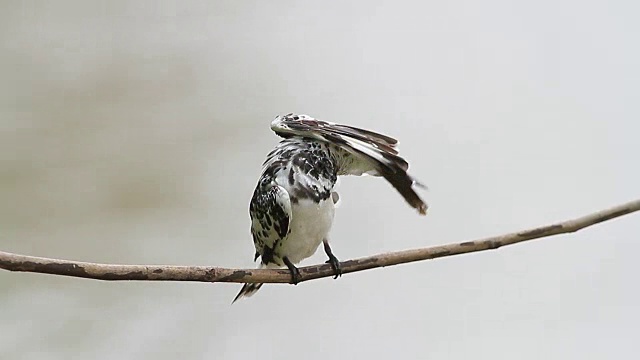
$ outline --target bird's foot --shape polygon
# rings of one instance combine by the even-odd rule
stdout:
[[[291,274],[291,284],[297,285],[297,283],[299,283],[301,279],[301,274],[298,268],[286,257],[283,258],[285,264],[288,268]]]
[[[340,263],[338,259],[332,254],[329,255],[329,260],[328,260],[324,263],[326,263],[330,264],[333,269],[335,274],[334,279],[336,279],[342,275],[342,271]]]
[[[327,239],[323,239],[324,248],[325,252],[329,258],[330,259],[325,262],[329,264],[330,264],[333,269],[335,274],[334,279],[336,279],[342,275],[342,272],[339,260],[336,258],[332,252],[332,250]]]

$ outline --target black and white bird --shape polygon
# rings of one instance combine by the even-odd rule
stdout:
[[[396,139],[363,129],[321,121],[306,115],[288,114],[283,116],[278,116],[271,122],[271,129],[278,135],[284,138],[268,155],[250,203],[251,231],[256,251],[254,259],[261,258],[259,268],[289,268],[294,285],[299,281],[300,274],[295,264],[313,255],[321,243],[336,274],[335,278],[341,275],[340,263],[332,251],[328,241],[328,235],[333,221],[335,205],[339,197],[333,189],[339,175],[361,175],[366,174],[383,177],[422,215],[426,215],[427,205],[414,190],[413,185],[421,185],[407,173],[408,163],[398,155]],[[254,294],[263,284],[249,283],[244,285],[234,300]]]

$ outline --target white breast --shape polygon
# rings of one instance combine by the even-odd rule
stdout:
[[[313,255],[323,240],[328,236],[334,217],[334,204],[330,196],[328,199],[317,203],[309,199],[300,199],[300,201],[292,205],[292,218],[290,224],[290,233],[282,244],[281,254],[288,257],[295,264],[299,263],[300,261]]]

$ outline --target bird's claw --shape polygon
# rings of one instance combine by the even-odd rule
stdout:
[[[290,272],[291,276],[291,284],[296,285],[300,282],[301,278],[301,274],[298,268],[286,257],[284,257],[283,261],[288,268]]]
[[[341,266],[339,261],[334,255],[330,255],[328,260],[324,263],[326,263],[330,264],[333,269],[335,273],[334,279],[336,279],[342,275],[342,271]]]
[[[296,267],[293,268],[295,269],[290,269],[291,275],[291,284],[296,285],[300,282],[301,278],[301,274],[298,268]]]

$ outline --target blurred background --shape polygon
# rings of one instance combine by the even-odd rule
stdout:
[[[342,260],[385,252],[470,240],[566,220],[640,197],[639,93],[638,1],[455,1],[441,2],[272,2],[250,1],[186,2],[2,1],[0,11],[0,249],[21,254],[120,264],[170,264],[251,267],[254,250],[249,231],[248,204],[265,156],[279,140],[268,127],[274,115],[298,111],[326,120],[367,128],[399,138],[413,175],[430,187],[423,195],[431,207],[428,217],[419,217],[386,182],[376,178],[343,178],[340,185],[341,201],[332,232],[333,251]],[[291,286],[269,284],[253,297],[230,306],[240,284],[109,282],[0,271],[0,359],[249,359],[405,358],[500,359],[630,358],[637,355],[637,325],[640,320],[638,270],[640,215],[630,215],[572,234],[479,253],[356,273]],[[321,250],[304,265],[325,261]]]

